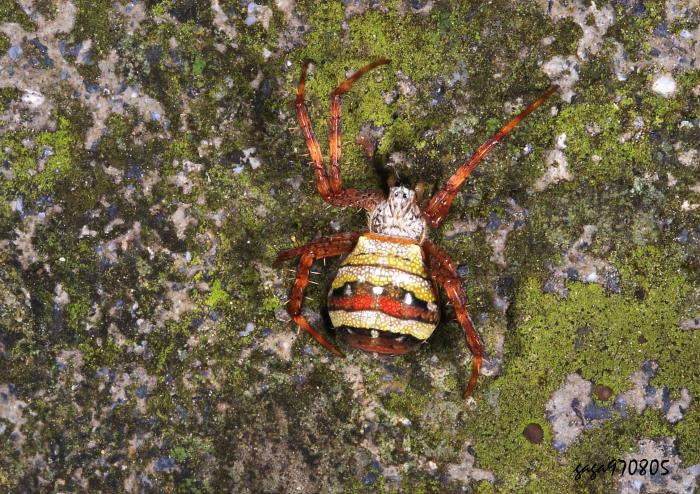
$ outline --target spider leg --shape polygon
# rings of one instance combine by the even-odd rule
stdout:
[[[356,72],[339,85],[330,95],[330,113],[329,130],[330,138],[330,166],[329,175],[331,188],[334,194],[339,194],[343,192],[339,163],[341,152],[340,132],[341,116],[341,108],[340,97],[347,92],[358,79],[371,70],[382,65],[388,64],[390,60],[384,59],[379,59],[367,65]]]
[[[275,267],[279,266],[282,262],[296,258],[311,250],[326,255],[321,255],[316,259],[325,259],[325,258],[339,255],[350,252],[353,248],[358,238],[367,231],[359,231],[357,232],[348,232],[319,238],[303,246],[292,249],[284,250],[279,252],[277,257],[273,263]]]
[[[308,150],[312,160],[311,164],[314,169],[317,188],[323,199],[330,204],[337,206],[354,206],[370,211],[385,198],[382,191],[378,189],[371,190],[343,189],[338,163],[340,153],[339,134],[339,120],[340,116],[339,103],[339,96],[344,92],[361,76],[373,67],[371,64],[349,78],[336,89],[331,97],[340,90],[337,96],[338,100],[337,119],[331,117],[331,177],[330,181],[318,141],[313,131],[304,98],[306,76],[310,61],[307,60],[303,62],[295,103],[296,116],[305,138]],[[378,61],[374,64],[380,65],[386,61]],[[333,102],[330,110],[333,112]]]
[[[471,377],[464,393],[465,398],[469,397],[476,385],[483,356],[483,344],[480,337],[473,324],[467,308],[468,301],[459,277],[449,256],[426,238],[423,245],[426,252],[432,277],[443,289],[454,307],[455,315],[464,332],[467,344],[473,356]]]
[[[321,345],[335,355],[339,357],[344,357],[343,353],[330,343],[319,333],[311,326],[301,313],[301,307],[304,296],[304,292],[309,280],[309,272],[316,257],[315,253],[313,251],[302,254],[299,263],[298,272],[287,309],[290,316],[297,324],[300,327],[308,333]]]
[[[318,239],[303,247],[280,252],[275,262],[277,263],[300,256],[297,274],[287,307],[287,311],[295,322],[325,348],[338,357],[344,357],[343,353],[330,343],[308,323],[301,313],[301,309],[305,290],[309,282],[309,273],[315,260],[347,253],[351,251],[362,232],[352,232]]]
[[[470,158],[462,165],[458,169],[447,182],[443,188],[433,195],[427,206],[423,209],[422,213],[432,228],[439,226],[446,216],[454,199],[465,181],[473,170],[508,133],[523,119],[560,88],[556,85],[552,85],[535,101],[492,136],[474,152]]]

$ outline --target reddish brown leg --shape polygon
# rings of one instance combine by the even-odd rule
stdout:
[[[314,169],[318,191],[325,201],[336,206],[352,206],[362,208],[366,210],[371,210],[385,198],[381,189],[364,191],[355,189],[343,189],[339,170],[338,161],[340,152],[339,135],[339,107],[338,111],[338,119],[331,117],[331,161],[336,163],[331,168],[331,179],[329,179],[319,145],[312,128],[304,100],[305,81],[308,67],[310,61],[304,61],[298,86],[295,105],[297,118],[305,138],[312,161],[312,165]],[[347,88],[339,93],[340,94],[349,88],[356,79],[372,68],[362,70],[343,83],[333,94],[340,89],[347,83]]]
[[[469,159],[458,169],[441,190],[434,194],[427,206],[422,213],[432,228],[436,228],[445,218],[454,199],[465,181],[473,170],[479,163],[517,124],[560,88],[556,85],[551,85],[545,93],[509,122],[477,149]]]
[[[331,93],[330,100],[330,161],[330,168],[329,175],[331,188],[334,194],[339,194],[343,191],[339,163],[341,152],[340,134],[341,112],[340,96],[347,92],[358,79],[371,70],[382,65],[388,64],[390,60],[384,59],[380,59],[369,64],[362,68],[344,81]]]
[[[427,257],[432,277],[444,290],[454,307],[455,315],[464,332],[467,344],[473,356],[471,377],[464,393],[465,398],[470,396],[476,384],[483,356],[483,344],[478,333],[474,327],[467,309],[468,302],[459,277],[449,256],[426,238],[423,244]]]
[[[368,232],[364,231],[348,232],[330,236],[319,238],[303,246],[297,248],[281,251],[279,253],[273,264],[277,266],[282,262],[296,258],[311,250],[318,252],[324,252],[328,254],[317,257],[319,258],[335,256],[350,252],[354,247],[356,242],[359,237]]]
[[[305,290],[309,281],[309,274],[314,261],[318,259],[340,255],[351,251],[362,232],[353,232],[318,239],[302,247],[280,252],[275,263],[301,256],[295,281],[287,308],[288,313],[297,324],[308,333],[320,344],[338,357],[344,357],[344,355],[311,326],[301,314],[301,308]]]

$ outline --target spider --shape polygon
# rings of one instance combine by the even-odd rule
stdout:
[[[368,226],[366,230],[321,237],[301,247],[283,251],[278,254],[275,264],[300,257],[298,267],[287,310],[293,321],[312,336],[318,343],[338,357],[345,355],[311,326],[300,312],[313,261],[334,256],[345,255],[328,293],[328,312],[333,326],[350,346],[368,352],[390,355],[401,355],[413,350],[428,339],[439,323],[439,286],[454,306],[456,318],[464,332],[466,342],[473,356],[472,372],[463,397],[470,396],[476,384],[483,356],[483,344],[467,310],[467,299],[453,262],[447,254],[427,237],[428,228],[437,228],[445,218],[459,190],[477,164],[525,117],[540,105],[559,88],[554,84],[546,92],[481,145],[473,154],[430,199],[422,200],[423,187],[420,183],[414,190],[401,186],[390,186],[387,195],[381,189],[363,190],[345,188],[342,183],[339,164],[341,151],[340,146],[341,95],[347,92],[358,79],[374,68],[390,63],[384,58],[368,64],[342,82],[330,95],[330,170],[326,168],[319,144],[314,134],[304,100],[305,82],[310,61],[303,61],[295,102],[296,115],[308,148],[318,190],[322,198],[331,205],[342,207],[352,206],[363,209],[368,213]]]

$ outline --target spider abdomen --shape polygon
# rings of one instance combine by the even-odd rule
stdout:
[[[391,354],[406,353],[430,336],[439,322],[438,297],[424,263],[420,245],[405,239],[370,233],[360,236],[353,251],[344,259],[328,293],[328,308],[331,321],[351,346],[368,351]]]

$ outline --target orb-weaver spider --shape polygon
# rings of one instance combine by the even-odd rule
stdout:
[[[398,356],[414,349],[432,334],[439,322],[438,286],[442,288],[454,306],[456,317],[465,334],[466,341],[473,355],[472,373],[464,394],[465,398],[471,394],[476,384],[483,355],[483,345],[468,313],[466,297],[452,259],[427,237],[428,227],[435,228],[441,224],[461,187],[477,164],[526,116],[559,89],[555,84],[478,148],[473,154],[430,199],[422,200],[423,187],[419,186],[414,190],[401,186],[391,186],[387,195],[381,190],[361,190],[344,188],[340,173],[340,98],[358,79],[371,70],[390,61],[381,59],[367,65],[342,82],[330,95],[330,170],[326,168],[318,142],[313,132],[304,99],[305,82],[309,61],[303,63],[295,104],[297,117],[312,160],[318,191],[324,200],[334,206],[363,208],[368,214],[368,229],[319,238],[304,246],[280,252],[275,263],[301,257],[287,310],[294,321],[324,347],[337,356],[345,356],[312,327],[301,313],[301,304],[314,260],[346,254],[328,292],[328,308],[331,321],[350,346],[366,351]]]

